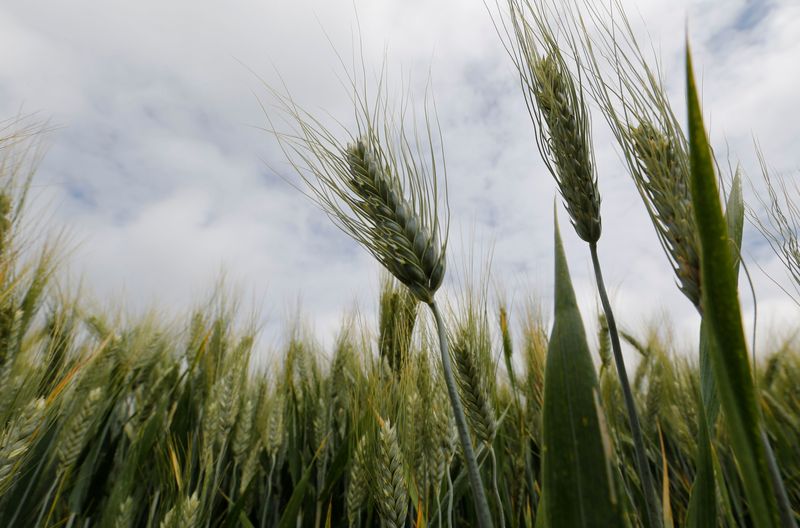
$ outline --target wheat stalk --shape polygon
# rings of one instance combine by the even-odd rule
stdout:
[[[493,523],[451,366],[446,326],[433,297],[444,279],[448,221],[440,222],[437,168],[441,162],[433,144],[442,139],[434,137],[430,116],[426,107],[425,134],[412,136],[407,133],[404,112],[397,120],[385,99],[383,79],[375,103],[368,104],[359,84],[351,78],[357,133],[345,132],[346,139],[342,140],[317,119],[303,110],[288,96],[268,88],[293,127],[291,133],[281,133],[272,128],[286,157],[307,186],[310,196],[326,213],[336,225],[364,247],[398,280],[407,286],[416,298],[429,305],[436,321],[443,370],[481,527],[490,528]]]
[[[557,13],[547,11],[546,3],[534,3],[527,0],[508,0],[512,28],[506,27],[506,36],[511,42],[509,53],[519,73],[525,99],[537,136],[537,142],[542,158],[555,179],[574,228],[579,237],[589,244],[598,291],[609,328],[617,371],[622,388],[636,452],[637,468],[647,504],[646,513],[646,526],[659,526],[661,517],[635,401],[629,383],[614,316],[606,290],[598,256],[597,244],[601,234],[600,199],[591,145],[589,112],[583,94],[582,63],[575,39],[567,32],[564,36],[566,44],[560,44],[556,36],[560,28],[552,27],[562,22]],[[564,54],[569,54],[575,63],[577,72],[573,74],[565,63]],[[548,14],[554,18],[555,22],[548,21]]]

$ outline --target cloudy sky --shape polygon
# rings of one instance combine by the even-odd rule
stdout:
[[[259,128],[268,124],[259,102],[270,102],[262,81],[277,87],[283,81],[294,98],[307,108],[347,121],[352,113],[337,54],[352,57],[357,12],[367,69],[378,69],[385,55],[392,79],[409,79],[413,90],[431,79],[446,151],[451,213],[451,268],[461,267],[469,255],[493,251],[492,276],[518,308],[529,295],[539,295],[549,307],[552,287],[552,208],[555,186],[539,159],[516,75],[481,0],[188,1],[8,0],[0,4],[0,118],[35,111],[58,127],[48,138],[49,149],[34,182],[37,209],[54,227],[67,226],[76,248],[68,258],[73,283],[79,278],[100,303],[123,296],[133,312],[157,305],[178,314],[208,297],[222,271],[261,310],[267,343],[278,342],[286,318],[299,305],[323,340],[333,337],[342,314],[356,306],[372,314],[378,289],[378,266],[281,177],[292,175],[273,138]],[[647,31],[662,61],[668,89],[682,109],[684,27],[688,20],[708,126],[716,147],[757,177],[753,139],[756,135],[773,170],[794,177],[800,168],[800,67],[800,6],[793,0],[664,1],[625,1],[637,31]],[[595,122],[604,229],[599,251],[621,326],[635,329],[668,316],[686,342],[695,341],[698,318],[678,290],[641,203],[598,116]],[[745,248],[759,296],[760,332],[783,328],[800,313],[759,267],[787,285],[779,264],[749,225]],[[592,319],[596,304],[587,250],[561,216],[568,255],[586,319]],[[744,295],[746,317],[752,317],[752,301]]]

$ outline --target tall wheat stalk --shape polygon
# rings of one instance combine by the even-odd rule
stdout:
[[[399,116],[393,113],[385,97],[382,78],[374,104],[366,100],[367,94],[351,79],[355,118],[355,134],[342,130],[343,140],[316,118],[300,108],[289,96],[270,89],[295,131],[281,134],[272,127],[287,158],[306,185],[310,196],[326,213],[336,225],[365,248],[420,301],[428,305],[435,319],[443,372],[464,456],[480,526],[488,528],[493,525],[490,512],[451,363],[446,324],[434,297],[445,275],[448,220],[439,220],[439,192],[437,170],[443,166],[436,144],[442,141],[435,122],[426,104],[423,133],[410,136],[403,108]]]
[[[651,527],[661,526],[661,515],[636,405],[627,375],[615,319],[606,290],[599,260],[597,245],[601,235],[600,197],[592,148],[590,116],[584,97],[580,64],[574,40],[567,41],[567,46],[578,67],[577,74],[571,72],[553,26],[558,20],[555,12],[548,12],[546,6],[526,0],[509,0],[507,6],[511,20],[509,25],[503,18],[501,37],[510,41],[507,49],[518,71],[526,104],[535,128],[537,145],[544,163],[555,180],[574,229],[580,238],[588,243],[598,290],[609,331],[615,363],[621,386],[635,448],[637,470],[645,500],[645,525]],[[548,14],[557,21],[548,20]]]

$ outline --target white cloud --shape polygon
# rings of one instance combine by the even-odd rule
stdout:
[[[71,262],[99,298],[124,291],[134,307],[159,302],[183,311],[210,291],[222,266],[234,280],[264,296],[264,311],[275,332],[286,308],[299,298],[322,336],[329,338],[356,297],[369,314],[377,294],[377,266],[303,197],[274,174],[272,167],[289,173],[271,137],[254,127],[267,125],[256,98],[269,99],[253,72],[278,86],[277,71],[300,103],[347,120],[350,103],[336,76],[342,74],[333,47],[349,62],[357,26],[352,2],[296,2],[82,1],[59,3],[36,1],[6,3],[0,10],[0,31],[8,45],[0,49],[0,113],[14,115],[20,105],[50,115],[60,126],[36,183],[54,207],[54,221],[68,225],[81,243]],[[366,58],[371,69],[377,69],[388,48],[389,69],[421,90],[431,74],[447,152],[454,264],[465,251],[458,239],[473,231],[494,245],[494,277],[509,288],[523,284],[543,294],[547,307],[552,283],[552,206],[556,189],[537,155],[532,130],[512,68],[482,2],[445,1],[435,2],[355,2]],[[800,10],[790,1],[770,1],[762,16],[746,17],[753,3],[648,1],[628,4],[635,25],[651,35],[677,108],[682,99],[684,30],[687,12],[697,67],[702,74],[705,111],[720,149],[726,140],[745,168],[755,175],[752,135],[757,134],[771,163],[781,170],[796,169],[800,140],[799,73],[794,64],[800,45],[794,36],[800,24]],[[684,335],[696,335],[697,318],[688,302],[681,296],[638,198],[597,118],[604,233],[599,250],[623,326],[637,328],[666,309]],[[562,213],[562,231],[587,320],[596,306],[587,248],[575,237]],[[754,270],[763,328],[798,311],[760,271]],[[761,265],[783,279],[772,255],[755,250]],[[743,293],[746,312],[753,305]]]

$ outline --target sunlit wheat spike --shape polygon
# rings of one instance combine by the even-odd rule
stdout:
[[[182,521],[181,526],[197,526],[198,524],[200,509],[200,502],[196,491],[190,496],[184,498],[181,506]]]
[[[159,525],[159,528],[177,528],[178,506],[176,505],[166,512]]]
[[[198,519],[200,511],[200,502],[196,492],[190,496],[181,498],[163,517],[159,525],[160,528],[180,528],[193,526],[197,526]]]
[[[377,478],[376,500],[380,509],[382,519],[390,528],[400,528],[405,526],[409,498],[403,473],[403,465],[395,428],[387,420],[382,422],[379,435],[379,442]]]
[[[645,121],[635,127],[630,127],[627,132],[635,162],[631,173],[648,210],[662,245],[671,262],[681,290],[694,305],[699,309],[701,296],[699,246],[689,183],[688,158],[680,143],[658,129],[652,123]]]

